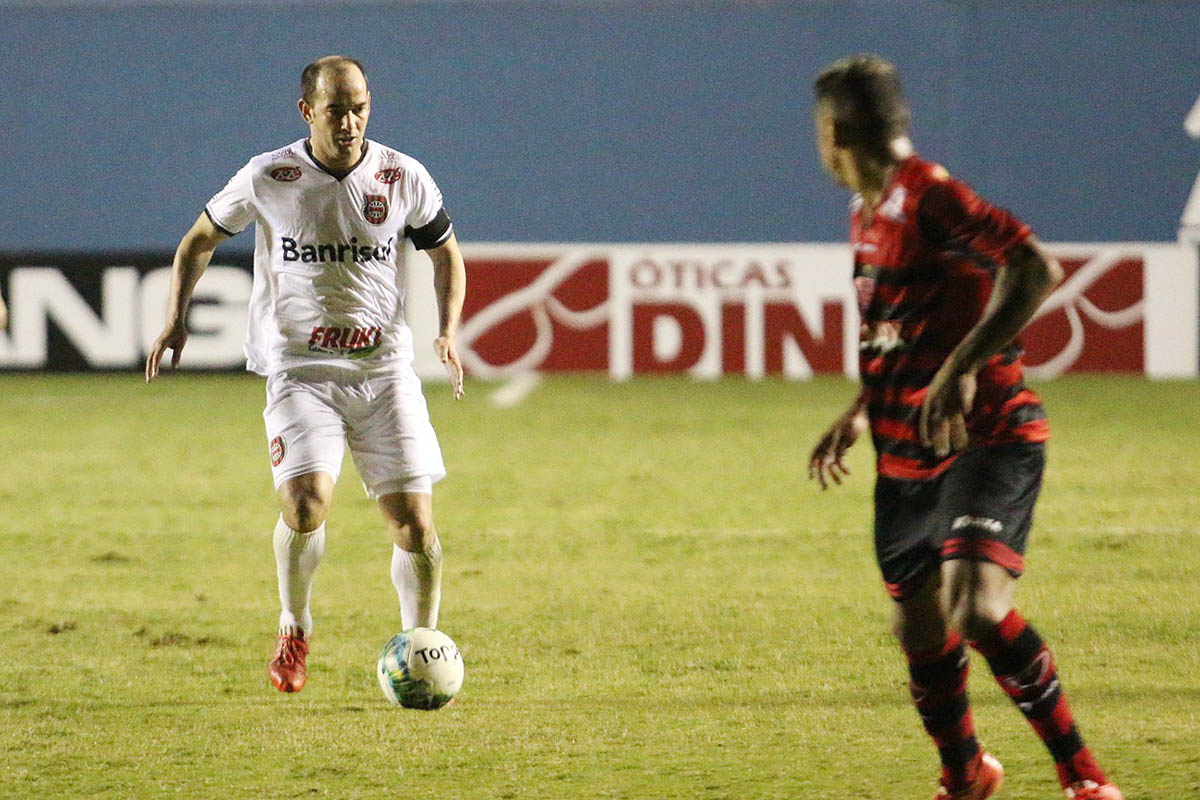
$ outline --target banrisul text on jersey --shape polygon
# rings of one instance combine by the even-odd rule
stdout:
[[[394,237],[390,237],[384,245],[359,245],[357,237],[351,237],[349,242],[311,244],[298,242],[291,237],[281,237],[280,242],[283,261],[309,263],[345,262],[349,261],[357,263],[373,260],[391,260]]]

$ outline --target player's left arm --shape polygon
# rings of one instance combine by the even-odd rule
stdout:
[[[993,289],[982,316],[950,354],[928,387],[920,417],[920,434],[922,442],[940,456],[967,446],[968,442],[963,416],[970,411],[974,398],[975,374],[991,357],[1005,348],[1030,321],[1042,303],[1063,278],[1063,271],[1057,260],[1047,253],[1033,236],[1029,235],[1005,250],[994,275]]]
[[[459,400],[463,395],[463,370],[456,346],[456,339],[466,292],[466,277],[464,261],[455,236],[451,234],[445,242],[426,251],[434,264],[434,282],[440,322],[439,334],[434,343],[435,351],[449,373],[454,397]]]

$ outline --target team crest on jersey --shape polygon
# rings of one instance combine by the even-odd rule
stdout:
[[[272,466],[277,468],[282,462],[286,453],[285,445],[282,436],[276,436],[271,441],[269,447],[269,453]]]
[[[385,221],[388,215],[389,209],[387,197],[383,195],[369,194],[365,194],[364,199],[363,214],[366,220],[372,224],[379,225]]]
[[[293,166],[283,166],[275,168],[269,173],[271,178],[277,181],[284,182],[290,182],[298,180],[302,174],[300,167],[292,165]]]
[[[374,178],[384,184],[393,184],[399,181],[403,176],[403,169],[393,167],[389,167],[376,172]]]

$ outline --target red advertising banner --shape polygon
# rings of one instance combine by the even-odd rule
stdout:
[[[715,245],[477,246],[467,250],[469,290],[460,343],[468,371],[480,377],[499,377],[533,371],[606,371],[618,380],[641,374],[683,373],[707,379],[727,375],[806,377],[815,374],[856,374],[858,318],[847,247],[835,244],[794,245]],[[1123,243],[1052,246],[1067,275],[1022,337],[1031,374],[1044,378],[1068,372],[1128,372],[1167,376],[1197,374],[1197,285],[1195,252],[1186,246]]]

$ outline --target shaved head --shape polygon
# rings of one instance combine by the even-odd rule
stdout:
[[[344,56],[332,55],[315,60],[304,69],[301,82],[302,96],[298,103],[299,112],[310,127],[309,145],[315,158],[326,167],[335,170],[350,170],[364,155],[365,132],[370,112],[370,94],[362,66],[357,60]]]
[[[306,66],[302,73],[301,82],[301,96],[307,103],[312,104],[320,81],[322,77],[334,75],[356,70],[360,74],[365,82],[366,78],[365,71],[361,63],[355,59],[340,55],[330,55],[318,59]]]

